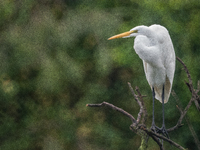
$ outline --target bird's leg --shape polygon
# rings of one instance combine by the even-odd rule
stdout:
[[[155,125],[155,121],[154,110],[155,96],[154,86],[153,88],[152,86],[152,90],[153,102],[153,109],[152,114],[153,116],[152,121],[152,125],[150,129],[156,133],[157,133],[157,131],[159,128]]]
[[[163,117],[163,123],[161,129],[160,127],[158,133],[160,133],[167,137],[168,138],[169,138],[168,133],[165,126],[164,112],[164,86],[163,84],[162,97],[162,111],[163,115],[162,113]]]

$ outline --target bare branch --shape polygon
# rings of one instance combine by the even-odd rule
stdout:
[[[178,98],[178,97],[174,91],[172,91],[172,94],[176,100],[179,106],[181,106],[181,107],[180,109],[177,105],[177,107],[179,110],[181,114],[181,115],[176,125],[172,128],[171,128],[167,130],[172,130],[172,131],[181,126],[181,123],[184,117],[185,117],[185,119],[192,134],[195,142],[199,150],[200,150],[200,143],[197,135],[196,132],[195,132],[193,127],[189,120],[190,119],[186,116],[185,116],[187,112],[193,101],[194,101],[195,104],[198,111],[199,110],[200,112],[200,108],[199,104],[200,100],[198,93],[200,89],[199,83],[200,84],[198,80],[197,86],[197,90],[195,90],[193,86],[191,77],[189,72],[186,66],[181,59],[177,57],[177,59],[184,67],[184,71],[185,69],[189,82],[190,83],[186,82],[185,82],[189,89],[192,94],[192,96],[188,104],[184,110],[183,112],[182,107]]]
[[[140,108],[137,118],[136,120],[132,115],[120,108],[115,106],[112,104],[105,102],[103,102],[99,104],[88,104],[85,106],[92,107],[101,107],[106,106],[109,108],[111,108],[118,111],[131,119],[132,123],[130,127],[131,130],[142,137],[142,139],[143,143],[146,138],[148,142],[148,137],[150,137],[157,143],[161,150],[164,150],[163,145],[160,141],[160,139],[164,140],[174,146],[181,150],[185,150],[184,148],[175,142],[160,134],[158,134],[147,128],[145,124],[147,116],[147,112],[144,104],[143,97],[146,97],[142,95],[141,94],[138,87],[136,87],[136,92],[137,90],[138,95],[136,95],[130,83],[128,83],[128,85],[132,94],[134,97]],[[197,93],[200,91],[200,85],[199,80],[197,86],[197,90],[194,89],[192,81],[191,76],[186,66],[181,59],[177,57],[177,59],[183,66],[188,78],[189,82],[185,82],[192,94],[192,96],[185,109],[181,109],[181,104],[179,103],[179,99],[175,92],[173,91],[172,90],[172,94],[176,100],[178,104],[177,107],[180,112],[180,117],[177,122],[177,124],[173,127],[169,129],[167,129],[167,132],[170,132],[175,130],[179,128],[184,125],[181,124],[188,110],[192,104],[193,100],[195,103],[197,108],[200,110],[199,103],[200,103],[200,99]],[[198,145],[199,141],[195,132],[191,127],[193,126],[188,127],[191,129],[194,134],[192,135],[196,135],[196,139],[195,140]],[[141,124],[139,124],[140,122],[141,120]]]
[[[156,137],[164,140],[168,142],[181,150],[185,150],[185,148],[184,148],[175,142],[161,135],[154,132],[149,129],[142,127],[141,127],[148,135],[152,137],[152,136],[156,136]]]
[[[199,82],[198,80],[197,86],[197,90],[194,89],[192,81],[191,76],[188,69],[187,68],[187,67],[182,60],[178,57],[175,58],[183,65],[183,66],[188,78],[189,82],[190,83],[186,82],[185,82],[189,89],[192,94],[192,99],[195,103],[197,109],[200,111],[200,105],[199,107],[200,99],[197,93],[199,92]]]
[[[176,105],[177,109],[179,110],[181,114],[183,113],[181,109],[181,107],[180,109],[178,105]]]
[[[175,99],[178,105],[177,104],[176,106],[178,110],[179,110],[181,114],[183,113],[181,109],[182,108],[179,108],[178,104],[179,105],[182,107],[182,104],[181,106],[180,101],[177,95],[173,89],[171,92],[172,95]]]
[[[184,110],[185,111],[181,111],[181,115],[176,125],[173,127],[169,129],[166,130],[169,132],[170,132],[176,129],[177,129],[183,125],[181,124],[183,120],[183,119],[185,116],[193,101],[193,99],[191,98],[188,104]]]
[[[200,81],[198,79],[197,86],[197,92],[196,90],[197,94],[200,90]]]
[[[186,114],[185,119],[186,121],[190,130],[190,132],[191,132],[195,142],[199,150],[200,150],[200,143],[198,139],[198,137],[191,123],[190,122],[189,118],[188,118]],[[175,92],[173,91],[172,90],[172,95],[173,95],[177,102],[180,107],[180,109],[177,105],[177,107],[181,113],[182,115],[183,113],[182,109],[183,109],[179,99]]]
[[[171,140],[159,134],[154,133],[154,132],[149,129],[148,130],[144,124],[143,124],[138,125],[140,127],[135,126],[138,124],[135,122],[137,122],[133,116],[127,112],[120,108],[116,106],[115,106],[112,104],[105,102],[103,102],[99,104],[88,104],[85,106],[92,107],[101,107],[106,106],[115,110],[118,111],[131,119],[132,123],[131,127],[137,129],[135,130],[140,130],[142,131],[137,131],[137,133],[141,133],[143,130],[143,132],[145,131],[159,146],[161,150],[163,149],[162,145],[158,139],[162,139],[168,142],[181,150],[184,150],[184,148],[178,144]]]
[[[186,66],[183,62],[179,57],[176,57],[176,58],[183,66],[189,80],[189,86],[193,89],[192,81],[191,76]]]
[[[106,106],[120,112],[121,113],[130,118],[133,124],[136,123],[136,119],[130,114],[124,110],[116,106],[114,106],[114,105],[107,102],[103,102],[99,104],[88,104],[85,106],[92,107],[101,107]]]
[[[191,123],[190,122],[189,117],[185,116],[185,119],[191,132],[193,137],[198,149],[200,150],[200,142],[196,133]]]
[[[130,83],[128,81],[128,85],[131,91],[131,92],[139,106],[140,106],[140,111],[139,111],[136,123],[139,124],[140,121],[143,113],[143,106],[141,102],[138,98],[138,97],[135,93]]]
[[[147,119],[147,110],[144,103],[143,97],[140,92],[138,87],[136,85],[136,90],[141,101],[141,103],[143,107],[143,117],[141,122],[143,123],[141,124],[145,124]]]

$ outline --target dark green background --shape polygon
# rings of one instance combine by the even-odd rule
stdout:
[[[145,100],[148,113],[147,125],[151,127],[152,111],[152,102],[151,91],[144,74],[142,62],[133,49],[134,38],[125,39],[107,40],[110,36],[127,31],[136,26],[141,25],[161,24],[169,30],[174,46],[176,55],[184,61],[191,74],[195,88],[200,75],[200,69],[199,65],[200,57],[200,2],[196,0],[163,0],[159,1],[154,0],[38,0],[0,0],[0,121],[0,149],[5,150],[15,149],[20,150],[65,150],[136,150],[140,145],[140,137],[129,130],[130,120],[117,112],[102,108],[89,108],[84,105],[88,103],[99,103],[106,101],[122,108],[136,117],[139,109],[128,88],[127,82],[139,87],[142,94],[147,96]],[[183,107],[185,107],[190,99],[191,94],[184,82],[187,78],[181,64],[177,61],[173,85],[173,89],[177,94]],[[193,150],[197,149],[192,135],[185,120],[183,120],[184,126],[169,134],[170,138],[184,147]],[[175,125],[180,115],[176,107],[177,102],[171,95],[169,101],[165,106],[166,114],[166,125],[168,129]],[[199,115],[193,103],[187,115],[197,135],[200,136],[200,122]],[[156,100],[156,125],[162,126],[161,104]],[[155,142],[149,139],[149,150],[154,150],[159,148]],[[176,149],[167,143],[163,143],[166,149]]]

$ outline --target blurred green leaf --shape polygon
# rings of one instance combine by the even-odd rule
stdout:
[[[109,41],[107,39],[116,34],[127,31],[136,26],[141,25],[161,24],[169,30],[174,46],[176,55],[184,61],[191,74],[195,88],[200,76],[199,63],[200,48],[199,39],[199,21],[200,15],[199,2],[194,0],[162,1],[130,0],[132,1],[110,0],[87,0],[81,1],[77,0],[53,1],[49,0],[39,1],[23,1],[3,0],[0,6],[0,85],[0,121],[0,132],[1,138],[0,149],[90,149],[137,149],[140,145],[140,138],[129,130],[130,120],[117,112],[106,109],[84,107],[88,103],[100,103],[105,100],[120,107],[136,116],[139,110],[127,86],[127,82],[131,82],[133,87],[138,86],[142,94],[148,96],[144,98],[148,113],[147,125],[151,125],[151,119],[152,104],[151,91],[144,74],[142,62],[133,49],[134,38]],[[173,89],[177,94],[184,108],[190,99],[191,94],[184,82],[188,78],[177,61]],[[170,133],[170,138],[185,147],[192,149],[197,149],[192,135],[189,131],[187,123],[183,121],[185,125],[177,131]],[[167,128],[174,126],[179,117],[179,113],[176,107],[177,101],[171,96],[169,101],[166,105],[166,122]],[[196,108],[192,105],[187,115],[198,136],[200,122]],[[162,120],[161,113],[161,104],[156,100],[156,124],[161,125]],[[157,145],[150,139],[148,149],[158,149]],[[165,149],[174,149],[168,145],[164,143]]]

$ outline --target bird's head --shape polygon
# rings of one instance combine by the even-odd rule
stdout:
[[[146,26],[142,25],[143,26],[138,26],[133,28],[129,31],[119,34],[116,35],[109,38],[107,39],[110,40],[118,38],[123,38],[136,37],[138,35],[147,35],[147,34],[149,30],[150,29]]]

